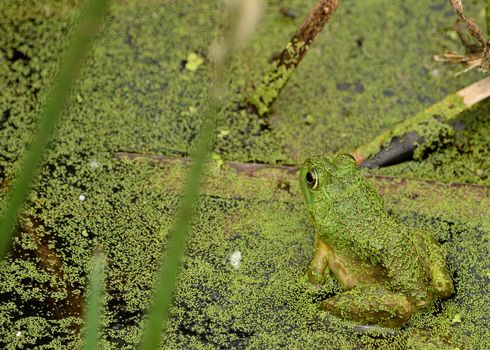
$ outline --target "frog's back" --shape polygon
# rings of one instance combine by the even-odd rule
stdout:
[[[391,237],[386,237],[386,249],[383,260],[383,265],[386,269],[391,282],[391,290],[402,291],[407,295],[419,300],[423,300],[427,299],[430,292],[427,288],[430,283],[431,278],[429,268],[427,248],[418,240],[419,235],[416,231],[411,229],[393,218],[389,217],[389,227],[384,233],[389,232],[393,233]]]
[[[389,215],[384,206],[383,200],[372,184],[360,174],[355,183],[355,189],[351,189],[352,199],[345,197],[336,204],[336,209],[334,214],[337,218],[338,225],[337,242],[346,246],[355,246],[360,259],[382,266],[388,274],[390,289],[402,291],[406,294],[418,299],[427,297],[426,292],[426,287],[430,282],[430,271],[428,271],[428,261],[427,251],[418,240],[418,234]]]

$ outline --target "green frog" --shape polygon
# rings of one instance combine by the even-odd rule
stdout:
[[[314,256],[308,270],[309,281],[317,286],[324,285],[333,274],[342,287],[344,291],[321,302],[320,307],[334,315],[366,324],[387,327],[398,327],[407,321],[415,312],[432,304],[437,297],[447,298],[454,293],[454,286],[447,267],[445,252],[430,232],[408,228],[389,215],[384,207],[383,201],[372,184],[361,175],[352,156],[345,154],[334,156],[318,156],[306,160],[300,172],[300,182],[309,214],[313,220],[316,232]]]

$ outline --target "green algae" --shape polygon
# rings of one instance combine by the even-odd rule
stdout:
[[[445,7],[441,4],[432,9],[422,6],[401,6],[393,2],[385,4],[382,12],[369,2],[364,2],[351,6],[340,6],[335,18],[311,49],[275,105],[276,115],[271,122],[283,140],[288,153],[297,164],[310,155],[323,153],[346,152],[371,140],[381,132],[424,110],[432,104],[478,78],[477,73],[456,78],[451,77],[459,69],[432,61],[433,54],[445,47],[456,50],[459,43],[445,36],[453,20],[444,16]],[[309,114],[314,115],[317,121],[309,126],[304,117]],[[405,20],[402,12],[409,16]]]
[[[65,106],[65,101],[76,80],[80,66],[100,26],[109,5],[106,1],[94,1],[87,4],[80,14],[80,18],[73,31],[73,38],[64,58],[58,75],[55,82],[49,90],[46,103],[40,115],[34,135],[28,149],[24,152],[22,167],[17,175],[7,198],[2,215],[2,221],[0,225],[0,258],[4,258],[10,247],[11,234],[16,223],[21,209],[29,191],[31,183],[35,176],[54,129]]]
[[[340,343],[339,348],[351,348],[360,343],[369,348],[405,348],[407,343],[416,344],[425,339],[434,343],[435,348],[478,347],[478,342],[488,343],[487,330],[481,326],[488,308],[484,276],[487,251],[476,249],[482,238],[488,242],[488,222],[481,228],[482,221],[488,221],[488,197],[478,197],[483,193],[466,188],[456,188],[417,183],[407,186],[399,186],[384,196],[388,209],[410,226],[433,231],[449,253],[449,261],[458,289],[456,297],[432,307],[424,313],[416,315],[401,331],[382,339],[370,333],[359,334],[351,324],[340,321],[317,310],[316,303],[322,294],[312,293],[305,277],[306,267],[313,253],[313,230],[303,209],[295,174],[287,176],[278,174],[267,180],[245,177],[239,183],[233,171],[215,169],[208,178],[202,206],[212,219],[200,209],[199,228],[204,231],[210,230],[211,235],[203,234],[201,242],[196,234],[189,248],[192,259],[188,263],[192,268],[184,272],[177,297],[175,317],[185,320],[185,335],[179,334],[183,323],[175,320],[175,333],[169,334],[168,348],[183,347],[192,342],[224,347],[264,346],[273,348],[289,344],[293,347],[304,344],[305,348],[328,347],[331,342]],[[229,262],[230,253],[238,249],[242,254],[242,262],[239,269],[234,269]],[[453,325],[452,320],[456,312],[465,314],[465,325]],[[290,193],[277,189],[279,181],[291,181]],[[391,182],[376,181],[376,185],[382,191],[393,186]],[[250,197],[244,197],[248,187],[257,189]],[[207,200],[219,203],[219,208],[213,209]],[[165,183],[167,190],[174,188],[174,183]],[[175,183],[180,179],[174,174]],[[168,177],[164,173],[161,182]]]
[[[225,159],[247,161],[300,163],[311,154],[349,151],[371,139],[383,130],[424,109],[437,100],[477,78],[476,72],[455,79],[451,76],[458,68],[431,61],[431,57],[445,46],[456,50],[458,42],[447,36],[452,19],[444,17],[444,6],[430,8],[415,6],[408,8],[391,1],[386,7],[388,17],[377,6],[366,3],[339,7],[339,13],[314,44],[271,110],[270,126],[263,127],[257,117],[235,107],[249,95],[269,66],[267,59],[283,45],[301,22],[283,18],[274,3],[266,4],[264,21],[258,29],[258,39],[235,60],[233,78],[227,99],[230,103],[221,114],[219,128],[231,131],[228,135],[218,138],[215,149]],[[209,80],[209,64],[204,63],[196,74],[181,70],[190,51],[204,57],[218,21],[220,8],[212,2],[196,5],[190,1],[166,5],[165,9],[154,9],[151,4],[126,6],[126,11],[131,11],[136,15],[125,22],[113,21],[108,39],[101,38],[102,42],[91,63],[93,72],[98,78],[84,81],[80,97],[89,96],[82,104],[82,111],[100,110],[105,116],[115,110],[121,118],[98,120],[99,127],[105,131],[105,143],[117,139],[119,150],[187,155],[200,125],[199,117],[188,112],[191,107],[200,110],[207,97],[205,82]],[[108,74],[104,61],[109,56],[117,78]],[[288,6],[302,12],[307,7],[291,0]],[[99,95],[111,98],[94,100],[90,95],[95,89]],[[336,86],[345,82],[351,84],[350,90],[341,90]],[[160,122],[176,116],[180,119],[177,124]],[[136,128],[124,128],[118,120],[124,120]],[[402,37],[397,28],[406,24]],[[315,123],[308,122],[308,114],[315,117]],[[406,12],[410,19],[405,21],[401,15]],[[193,26],[195,30],[191,33],[186,29]]]
[[[278,96],[280,92],[285,85],[287,83],[294,72],[293,68],[287,68],[284,64],[276,67],[264,77],[261,84],[250,99],[250,103],[256,108],[259,115],[265,115],[270,111],[269,106]]]
[[[184,63],[190,51],[206,57],[208,45],[220,24],[220,3],[184,0],[176,2],[121,2],[115,6],[66,111],[25,209],[28,219],[20,226],[11,255],[0,266],[0,341],[5,348],[71,348],[80,343],[81,316],[71,303],[84,294],[89,260],[94,246],[102,245],[108,251],[107,288],[104,304],[102,348],[134,348],[141,336],[143,315],[149,304],[157,273],[156,265],[174,219],[185,168],[175,163],[170,169],[142,161],[123,161],[112,158],[115,151],[182,156],[189,155],[201,123],[199,116],[206,103],[210,68],[206,61],[194,72],[186,71]],[[484,326],[488,309],[488,235],[488,195],[466,188],[435,188],[418,183],[398,188],[378,182],[389,210],[407,225],[432,230],[448,251],[451,271],[456,272],[457,296],[419,315],[396,334],[357,333],[354,326],[317,311],[317,301],[335,290],[335,286],[319,292],[310,291],[304,272],[313,252],[313,231],[303,207],[296,177],[276,174],[270,179],[244,177],[232,172],[222,172],[216,163],[200,203],[171,314],[171,323],[162,348],[304,348],[356,347],[396,349],[429,344],[435,348],[469,348],[490,347],[488,330]],[[429,5],[421,1],[408,7],[404,2],[382,0],[345,3],[311,49],[270,111],[270,126],[264,127],[258,118],[235,105],[252,91],[270,64],[266,59],[285,45],[314,1],[289,0],[284,2],[266,1],[264,18],[254,43],[232,62],[234,71],[226,93],[229,102],[220,113],[215,152],[223,160],[298,163],[310,155],[352,150],[386,129],[480,77],[476,72],[455,79],[451,75],[460,69],[431,61],[431,56],[446,47],[456,50],[460,44],[448,35],[454,17],[445,18],[446,0]],[[4,185],[15,175],[22,152],[29,139],[43,100],[43,88],[51,81],[77,9],[75,1],[32,6],[12,0],[0,4],[5,15],[0,25],[0,92],[0,137],[0,167]],[[487,178],[478,177],[478,170],[488,169],[487,102],[466,115],[469,127],[456,134],[454,145],[422,161],[382,171],[418,177],[489,184]],[[63,263],[61,278],[38,256],[39,247],[49,247]],[[295,21],[280,15],[279,6],[294,8],[300,15]],[[239,269],[234,268],[228,260],[235,251],[243,253]],[[467,4],[469,14],[478,13],[477,4]],[[461,314],[461,323],[452,323],[455,314]]]

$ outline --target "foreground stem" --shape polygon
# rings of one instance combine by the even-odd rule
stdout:
[[[160,263],[160,269],[151,308],[149,309],[147,321],[140,346],[140,350],[152,350],[160,348],[161,335],[166,331],[174,289],[182,263],[187,239],[190,229],[200,191],[206,165],[213,143],[213,136],[217,115],[221,109],[223,92],[225,88],[225,79],[229,74],[228,60],[232,52],[238,48],[238,44],[246,43],[247,35],[254,29],[255,19],[249,16],[254,16],[253,6],[258,6],[258,2],[247,0],[242,0],[233,22],[234,25],[221,42],[216,41],[210,48],[209,57],[214,71],[210,92],[208,106],[203,115],[202,126],[192,158],[192,164],[188,173],[179,209],[176,216],[175,222],[169,234],[166,251],[162,251],[162,257]]]
[[[490,0],[486,0],[486,9],[485,7],[486,13],[486,20],[487,36],[490,37]]]
[[[33,179],[34,179],[46,148],[71,90],[74,84],[82,62],[88,51],[102,22],[103,17],[108,12],[110,0],[89,0],[80,16],[80,20],[74,31],[73,40],[62,62],[56,81],[49,90],[46,104],[41,113],[36,132],[28,150],[24,154],[22,166],[7,199],[7,203],[2,213],[2,220],[0,224],[0,259],[4,257],[9,248],[13,228],[18,218],[19,212],[26,198]]]

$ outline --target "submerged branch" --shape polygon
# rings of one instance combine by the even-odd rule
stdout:
[[[301,165],[279,165],[260,163],[249,163],[230,161],[225,161],[220,165],[220,169],[230,169],[241,175],[248,177],[267,180],[271,178],[271,173],[275,172],[279,172],[285,176],[291,176],[296,177]],[[490,187],[482,185],[461,183],[445,183],[435,180],[426,179],[424,180],[415,180],[408,178],[396,176],[369,174],[362,174],[368,178],[373,178],[377,181],[386,182],[391,182],[395,185],[401,184],[404,185],[412,181],[423,183],[436,186],[463,187],[469,187],[489,191]],[[116,159],[125,160],[123,159],[135,160],[140,159],[173,167],[177,163],[188,167],[191,159],[184,157],[174,157],[162,155],[151,155],[127,152],[118,152],[113,154]]]
[[[340,0],[319,0],[308,15],[299,30],[293,36],[276,60],[272,64],[271,68],[263,78],[260,84],[255,90],[253,94],[248,101],[247,105],[259,115],[264,116],[269,112],[270,108],[307,52],[311,44],[322,30],[339,5]]]
[[[36,264],[42,271],[58,282],[50,285],[51,293],[46,294],[44,303],[54,319],[61,320],[71,317],[80,317],[83,301],[83,297],[78,292],[78,290],[69,279],[66,273],[67,267],[62,260],[61,255],[50,242],[53,238],[52,236],[43,234],[40,230],[44,223],[39,219],[30,214],[24,213],[20,220],[20,234],[23,238],[35,243],[35,250],[27,249],[23,244],[15,244],[10,255],[16,259],[25,261],[29,260]],[[76,331],[79,330],[79,324],[73,324],[69,327]],[[64,298],[58,300],[54,295],[65,294]]]

